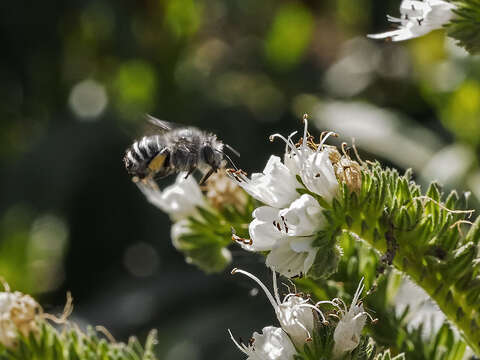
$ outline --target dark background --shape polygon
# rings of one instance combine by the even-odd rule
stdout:
[[[125,149],[144,129],[145,112],[163,119],[211,130],[242,153],[238,165],[249,171],[262,169],[270,153],[282,154],[282,143],[269,144],[268,136],[275,132],[286,134],[301,127],[301,114],[309,112],[314,135],[325,129],[337,131],[348,142],[354,136],[363,156],[403,169],[412,166],[420,183],[437,179],[448,188],[471,191],[474,206],[480,193],[480,174],[477,161],[480,136],[480,70],[478,57],[468,57],[439,31],[416,40],[395,44],[366,40],[366,33],[389,30],[385,14],[398,15],[399,1],[369,0],[282,1],[231,0],[79,1],[4,2],[0,3],[0,272],[14,289],[34,294],[47,311],[61,311],[67,289],[74,293],[75,321],[105,325],[117,339],[124,340],[133,333],[141,337],[151,328],[159,329],[161,359],[242,358],[228,338],[227,327],[243,339],[265,326],[275,324],[275,316],[264,295],[249,296],[254,285],[250,280],[225,274],[207,276],[186,262],[170,243],[170,222],[167,216],[146,202],[127,175],[121,160]],[[234,265],[249,270],[270,281],[262,259],[233,248]]]

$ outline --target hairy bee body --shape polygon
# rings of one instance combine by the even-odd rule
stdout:
[[[134,181],[142,180],[148,178],[163,178],[169,175],[183,171],[187,172],[187,176],[199,167],[202,171],[205,167],[210,167],[210,174],[216,171],[221,166],[223,158],[223,143],[217,139],[216,135],[203,131],[193,127],[184,127],[170,130],[164,133],[150,136],[145,136],[139,140],[135,141],[125,152],[124,161],[125,166]]]

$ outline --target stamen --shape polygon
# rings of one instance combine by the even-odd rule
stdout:
[[[333,301],[330,301],[326,300],[324,301],[320,301],[314,304],[316,305],[313,306],[318,307],[320,305],[324,304],[328,304],[333,306],[337,309],[341,310],[340,306],[338,305],[340,304],[338,304]]]
[[[241,237],[236,235],[236,232],[234,228],[232,227],[231,226],[232,240],[232,241],[237,242],[239,242],[245,245],[253,245],[253,241],[252,239],[244,238]]]
[[[356,303],[357,305],[358,300],[364,289],[363,280],[364,282],[364,277],[362,277],[357,288],[356,292],[352,301],[351,306],[352,308]]]
[[[413,201],[417,199],[425,199],[434,203],[444,210],[451,213],[459,214],[461,213],[468,214],[468,217],[466,218],[470,218],[471,214],[476,211],[474,210],[455,210],[449,209],[441,203],[427,196],[419,196],[415,197],[411,200]]]
[[[343,315],[347,313],[348,313],[348,308],[346,304],[343,300],[339,298],[336,298],[332,300],[332,301],[336,302],[335,301],[339,302],[339,306],[338,307],[340,311],[341,311]],[[340,305],[343,305],[344,309],[345,310],[341,310],[340,308]]]
[[[277,272],[273,271],[273,283],[274,295],[276,300],[278,304],[281,304],[282,302],[279,295],[277,282],[276,273]]]
[[[334,132],[330,131],[323,137],[322,138],[320,143],[317,149],[317,152],[321,151],[322,148],[327,139],[331,136],[338,137],[338,134]]]
[[[285,230],[286,233],[288,233],[288,227],[286,223],[285,217],[282,215],[280,217],[282,220]]]
[[[349,156],[347,152],[346,146],[347,146],[349,145],[345,142],[342,142],[341,146],[342,152],[345,157],[349,158]]]
[[[272,295],[267,288],[257,277],[250,273],[240,269],[235,268],[231,271],[232,275],[233,275],[237,273],[240,273],[248,277],[256,282],[262,289],[265,293],[268,299],[271,303],[276,313],[278,310],[278,306],[279,304],[277,303]]]
[[[357,159],[360,164],[361,165],[363,166],[364,165],[364,161],[361,158],[356,147],[355,142],[355,138],[352,138],[352,147],[354,151],[355,155]]]
[[[287,141],[291,142],[292,143],[294,142],[290,139],[295,135],[296,135],[298,131],[295,131],[293,132],[288,136]],[[285,153],[287,153],[288,147],[288,142],[285,147]]]
[[[110,332],[104,326],[98,325],[96,327],[95,325],[95,330],[101,333],[112,343],[116,343],[116,340]]]
[[[461,224],[466,224],[473,225],[475,224],[467,220],[458,220],[458,221],[451,225],[449,228],[450,229],[454,228],[456,226],[458,231],[463,238],[464,236],[464,234],[461,228]]]
[[[366,316],[369,318],[372,323],[374,323],[378,322],[378,319],[372,317],[368,312],[364,311],[365,312],[362,312],[356,315],[353,319],[355,320],[361,316],[365,315]]]
[[[322,319],[322,323],[325,325],[329,324],[325,317],[322,311],[318,308],[317,307],[310,304],[302,304],[298,306],[301,307],[303,307],[310,308],[315,311],[320,315]]]
[[[340,318],[337,314],[333,313],[328,313],[327,316],[329,317],[333,317],[339,320],[340,320]]]
[[[302,324],[296,317],[295,319],[295,323],[300,327],[307,333],[307,337],[306,341],[308,341],[308,339],[311,339],[311,335],[309,331],[304,324]]]
[[[232,333],[229,328],[228,331],[228,332],[231,338],[231,339],[234,343],[238,349],[246,355],[250,355],[249,352],[248,353],[244,347],[246,346],[242,344],[243,346],[243,347],[237,342]]]
[[[308,119],[307,121],[308,115],[306,114],[305,113],[303,117],[304,125],[304,131],[303,138],[302,147],[306,147],[307,145],[308,124]]]
[[[301,157],[301,156],[297,149],[291,140],[292,139],[288,139],[288,140],[282,135],[277,133],[270,136],[270,141],[273,142],[276,137],[281,138],[295,153],[300,159]]]

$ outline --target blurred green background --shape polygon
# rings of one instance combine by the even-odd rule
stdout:
[[[480,59],[468,55],[440,32],[404,43],[373,42],[364,35],[389,29],[385,14],[398,15],[398,0],[255,1],[251,0],[39,1],[0,2],[0,272],[13,288],[34,294],[49,312],[60,310],[69,289],[75,298],[75,321],[105,325],[118,340],[157,327],[160,333],[160,358],[168,360],[226,358],[242,358],[228,338],[226,330],[230,326],[236,335],[248,338],[253,331],[274,323],[274,312],[263,296],[254,297],[250,280],[233,278],[227,273],[209,277],[186,263],[170,242],[170,223],[166,215],[147,203],[124,171],[122,161],[123,151],[144,129],[143,114],[149,113],[163,119],[211,130],[242,153],[237,165],[249,171],[262,169],[270,153],[282,154],[283,145],[268,143],[268,135],[275,132],[287,134],[301,126],[301,114],[309,112],[314,134],[327,129],[339,132],[341,141],[354,137],[363,157],[378,160],[401,169],[412,167],[420,183],[437,179],[448,189],[472,192],[472,207],[480,197],[480,171],[477,159],[480,146]],[[234,248],[234,264],[269,278],[261,259]]]

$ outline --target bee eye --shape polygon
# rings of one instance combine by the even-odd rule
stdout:
[[[211,146],[205,145],[207,146],[203,146],[202,150],[202,154],[205,162],[210,165],[214,163],[215,159],[215,155],[213,150]]]

